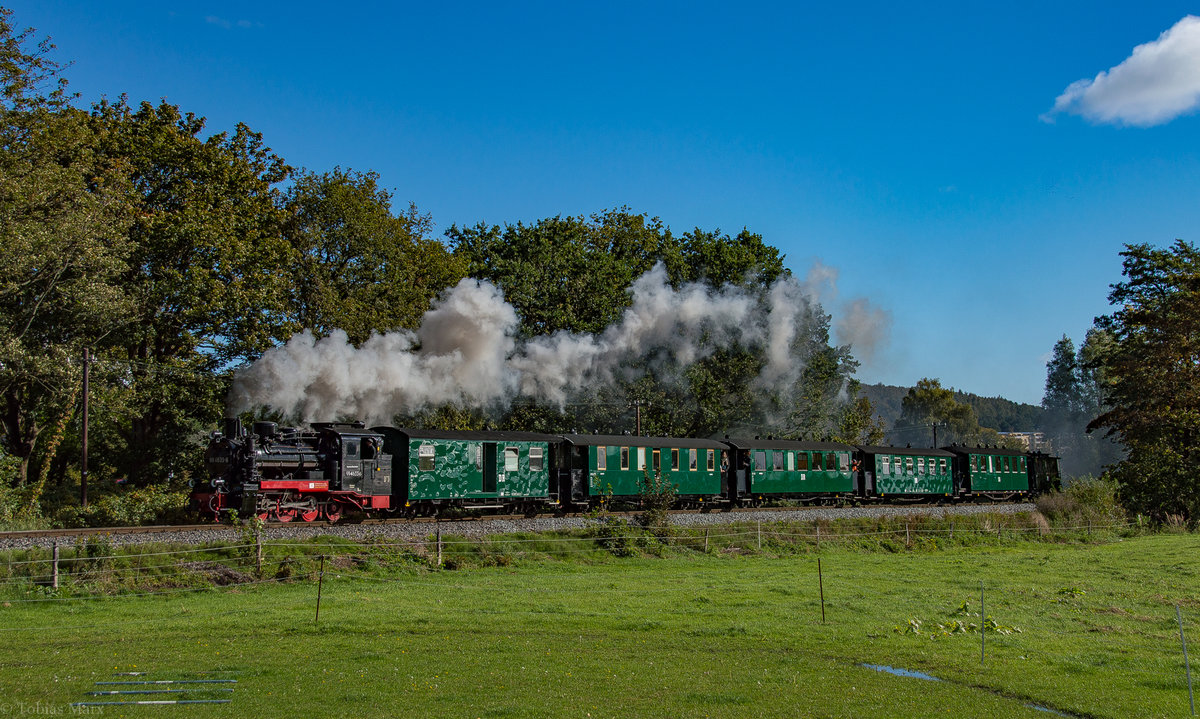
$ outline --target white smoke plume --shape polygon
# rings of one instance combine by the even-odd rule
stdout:
[[[373,336],[356,349],[341,331],[319,340],[303,331],[236,374],[227,405],[233,413],[267,405],[301,421],[350,416],[373,422],[388,422],[395,416],[443,404],[500,409],[519,396],[562,406],[577,394],[592,394],[599,386],[611,383],[622,369],[648,358],[667,358],[672,368],[683,368],[725,346],[763,346],[767,362],[759,381],[772,387],[796,379],[804,366],[793,350],[794,341],[808,331],[814,311],[813,293],[788,276],[774,283],[764,300],[732,284],[716,290],[695,282],[674,290],[661,263],[633,283],[631,290],[633,302],[616,323],[598,335],[562,332],[518,342],[518,317],[497,287],[485,281],[465,279],[442,295],[425,315],[418,332],[399,331]]]
[[[866,298],[857,298],[842,304],[834,322],[834,331],[839,344],[849,345],[854,348],[856,358],[865,366],[873,366],[878,359],[879,351],[889,338],[891,325],[891,313],[884,309],[873,306]]]

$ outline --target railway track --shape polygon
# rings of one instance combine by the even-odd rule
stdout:
[[[0,540],[24,538],[52,538],[103,535],[128,535],[230,529],[235,528],[231,525],[210,522],[205,524],[53,529],[0,532]],[[578,518],[588,516],[585,512],[584,513],[541,514],[530,517],[507,514],[452,516],[442,517],[388,518],[366,518],[359,521],[340,522],[335,524],[325,521],[299,522],[267,522],[262,525],[266,528],[287,528],[349,526],[362,526],[432,524],[440,522],[468,522],[497,520],[530,519],[540,517]],[[670,514],[695,514],[710,510],[683,509],[672,510]],[[616,516],[637,516],[639,511],[615,511],[607,513]],[[748,511],[749,508],[736,508],[718,511],[730,512]],[[786,511],[812,509],[809,507],[781,508]]]
[[[266,522],[264,527],[273,529],[337,527],[435,524],[441,522],[480,522],[546,518],[586,518],[590,513],[576,513],[554,514],[547,513],[529,517],[517,514],[499,514],[404,518],[365,518],[356,522],[341,522],[334,524],[324,521],[302,522]],[[234,529],[232,525],[213,523],[204,524],[54,529],[0,532],[0,545],[7,540],[24,539],[46,539],[80,537],[103,535],[144,535]],[[732,515],[765,511],[800,514],[820,509],[831,509],[823,504],[779,507],[743,507],[670,510],[670,515],[694,515],[699,514]],[[641,511],[608,511],[609,516],[639,516]],[[901,506],[915,508],[937,506],[931,503],[912,503]]]

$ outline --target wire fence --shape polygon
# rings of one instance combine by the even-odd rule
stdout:
[[[537,536],[487,535],[475,537],[443,535],[439,526],[428,536],[412,538],[373,537],[356,541],[269,541],[258,535],[252,542],[142,551],[135,545],[120,551],[104,541],[91,540],[49,549],[35,548],[4,553],[4,574],[0,578],[0,600],[9,604],[158,596],[286,582],[315,575],[319,559],[329,560],[343,574],[381,582],[389,580],[353,569],[420,571],[479,564],[501,564],[543,558],[567,560],[592,555],[628,556],[646,552],[683,551],[709,554],[730,553],[818,551],[825,545],[871,542],[917,548],[941,541],[969,544],[984,541],[1023,541],[1033,538],[1057,541],[1141,530],[1140,524],[1125,522],[1073,524],[1053,527],[1014,515],[977,515],[968,519],[936,523],[917,518],[865,527],[834,523],[759,522],[701,527],[670,527],[646,530],[617,521],[601,521],[591,529]]]

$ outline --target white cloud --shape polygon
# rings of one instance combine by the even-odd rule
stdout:
[[[1057,113],[1077,114],[1094,123],[1147,127],[1164,123],[1200,107],[1200,17],[1188,15],[1159,36],[1157,40],[1135,47],[1131,55],[1117,66],[1101,72],[1093,80],[1082,79],[1070,84],[1056,100],[1054,108],[1041,119],[1050,122]]]
[[[205,16],[205,22],[229,30],[235,27],[242,29],[250,29],[256,27],[262,27],[262,23],[257,23],[244,19],[233,21],[214,15]]]

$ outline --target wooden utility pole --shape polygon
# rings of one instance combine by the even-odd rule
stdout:
[[[82,507],[86,508],[88,504],[87,492],[88,476],[88,427],[89,405],[89,380],[91,357],[89,348],[85,348],[83,360],[82,403],[81,452],[81,478],[80,499]]]
[[[651,403],[641,400],[635,400],[629,405],[635,409],[635,432],[636,436],[642,436],[641,413],[642,406],[649,407]]]

